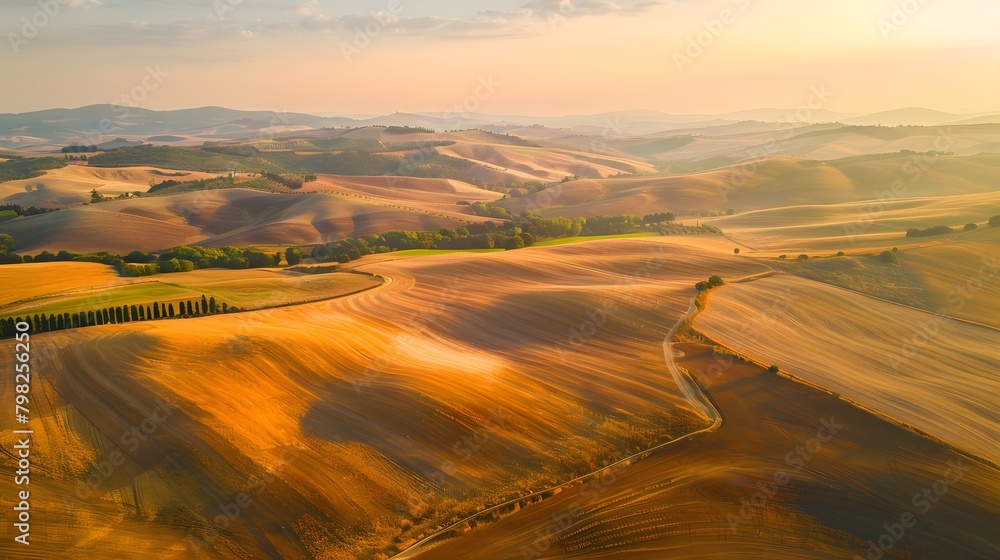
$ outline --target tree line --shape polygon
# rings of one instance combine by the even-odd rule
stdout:
[[[189,318],[238,311],[238,308],[231,307],[226,303],[218,304],[214,296],[208,297],[202,293],[200,300],[196,299],[177,302],[177,307],[173,302],[167,303],[153,302],[149,304],[139,304],[125,305],[82,311],[76,313],[48,314],[44,313],[0,319],[0,338],[12,337],[16,332],[16,325],[23,322],[29,325],[29,333],[33,334],[67,329],[110,324],[116,324],[173,318]]]
[[[87,253],[76,253],[64,250],[54,253],[43,251],[33,256],[14,253],[15,247],[13,238],[6,234],[0,234],[0,264],[12,264],[36,262],[93,262],[115,267],[120,275],[134,277],[147,276],[163,273],[186,272],[210,267],[234,269],[267,268],[280,266],[283,258],[291,265],[300,264],[303,252],[297,247],[290,247],[283,252],[268,253],[254,248],[243,249],[235,247],[205,247],[181,246],[157,253],[134,251],[124,255],[104,251]]]
[[[59,210],[59,208],[53,208],[49,209],[32,206],[25,208],[17,204],[5,203],[0,205],[0,211],[9,211],[13,212],[18,216],[31,216]]]
[[[508,215],[509,219],[503,222],[481,222],[457,228],[443,228],[437,231],[417,231],[393,230],[378,234],[369,234],[356,238],[347,238],[314,247],[312,257],[319,262],[333,262],[346,263],[370,254],[416,249],[517,249],[530,246],[538,241],[584,235],[591,236],[632,233],[642,231],[645,226],[674,219],[673,213],[650,214],[641,219],[633,215],[615,216],[600,216],[585,218],[571,218],[558,217],[547,219],[536,214]],[[489,203],[483,207],[498,208]]]

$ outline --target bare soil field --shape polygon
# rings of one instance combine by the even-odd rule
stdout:
[[[784,370],[927,433],[966,452],[996,464],[1000,462],[1000,424],[997,413],[1000,408],[1000,357],[997,353],[1000,331],[994,328],[965,323],[915,309],[873,299],[868,296],[792,276],[785,275],[722,288],[713,294],[709,308],[696,319],[696,327],[714,340],[744,354],[779,366]]]
[[[471,529],[462,536],[414,556],[421,560],[495,560],[624,558],[640,560],[726,558],[842,559],[866,556],[872,542],[888,543],[889,550],[872,553],[887,559],[932,558],[994,559],[999,551],[994,529],[1000,517],[1000,471],[965,458],[913,433],[880,420],[832,396],[738,360],[723,368],[709,345],[681,344],[680,364],[694,374],[724,416],[722,428],[675,443],[634,464],[606,472],[603,478],[530,505],[495,523]],[[922,494],[930,489],[934,504]],[[903,515],[910,526],[901,525]]]

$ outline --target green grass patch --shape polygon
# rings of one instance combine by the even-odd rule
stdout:
[[[242,310],[266,308],[338,297],[377,285],[378,281],[365,275],[336,273],[312,275],[296,275],[273,272],[270,277],[260,277],[257,270],[254,278],[240,278],[241,271],[220,271],[212,278],[205,278],[205,271],[172,274],[142,283],[115,287],[88,293],[55,293],[4,306],[3,317],[11,317],[40,314],[71,314],[125,305],[175,304],[188,301],[200,301],[202,294],[208,298],[215,297],[220,307],[224,303]]]
[[[84,294],[54,294],[35,299],[31,301],[18,302],[5,306],[3,315],[12,317],[44,313],[53,314],[76,313],[123,305],[149,305],[155,302],[167,304],[190,300],[200,300],[201,292],[158,282],[148,282],[146,283],[116,287]]]
[[[215,297],[220,302],[224,302],[242,309],[260,309],[284,305],[327,299],[344,295],[377,285],[378,281],[365,275],[337,273],[310,275],[295,275],[274,273],[274,278],[234,279],[230,280],[173,284],[180,289],[187,289]]]
[[[607,235],[593,236],[583,236],[553,239],[535,243],[534,246],[554,246],[575,243],[607,239],[635,238],[638,237],[654,237],[660,235],[655,232],[638,232],[634,233]]]

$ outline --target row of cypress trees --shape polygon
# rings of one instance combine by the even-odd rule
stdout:
[[[155,302],[145,305],[123,305],[74,313],[52,314],[41,313],[22,317],[0,319],[0,337],[12,337],[16,332],[16,324],[23,322],[29,325],[29,333],[33,334],[58,330],[108,324],[116,324],[139,321],[156,320],[163,318],[180,318],[195,317],[228,312],[229,306],[225,303],[218,305],[214,297],[206,297],[203,293],[201,299],[182,301],[176,304]]]

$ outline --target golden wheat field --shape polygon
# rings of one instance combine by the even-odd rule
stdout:
[[[62,465],[43,481],[38,495],[53,506],[44,513],[64,527],[36,545],[74,558],[115,549],[136,557],[186,557],[189,533],[221,556],[279,553],[286,557],[351,558],[365,550],[391,550],[430,532],[441,522],[486,503],[598,468],[615,449],[640,450],[708,422],[691,409],[663,369],[659,342],[690,299],[690,285],[710,269],[737,276],[764,270],[758,265],[689,248],[641,240],[620,240],[496,254],[434,256],[358,267],[384,277],[382,287],[329,302],[199,319],[143,322],[123,330],[110,326],[37,336],[34,342],[40,376],[36,390],[44,396],[35,448],[40,462]],[[218,503],[253,488],[252,479],[277,470],[272,483],[261,489],[245,512],[247,529],[206,540],[201,531],[217,513]],[[132,441],[127,432],[157,410],[176,406],[145,442]],[[126,455],[107,477],[99,471],[103,461],[117,450]]]
[[[6,84],[0,103],[0,537],[0,559],[15,560],[1000,560],[1000,110],[997,106],[1000,3],[988,0],[871,2],[588,0],[463,1],[0,1]]]

